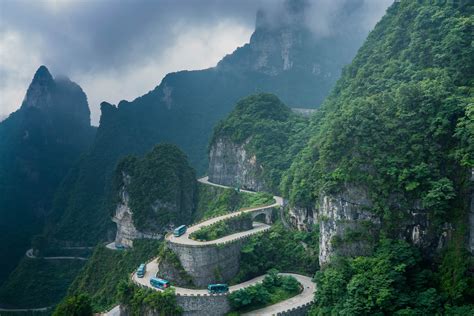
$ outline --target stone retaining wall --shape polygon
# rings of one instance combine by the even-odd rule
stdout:
[[[192,315],[195,316],[217,316],[224,315],[230,311],[230,307],[228,299],[226,295],[202,295],[204,296],[196,295],[197,296],[189,295],[184,296],[178,295],[176,296],[177,304],[183,308],[183,315],[188,316]]]
[[[245,239],[246,238],[242,238],[227,244],[219,245],[209,245],[205,247],[201,246],[179,244],[167,242],[168,247],[179,257],[181,264],[186,272],[192,277],[195,285],[199,287],[204,287],[212,283],[227,282],[237,274],[239,269],[240,255],[240,250]]]

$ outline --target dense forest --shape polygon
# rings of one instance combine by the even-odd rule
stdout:
[[[210,144],[210,148],[219,140],[229,141],[238,145],[243,145],[248,154],[257,158],[256,164],[261,168],[254,177],[264,180],[266,191],[278,193],[282,174],[290,166],[292,159],[305,145],[309,136],[307,132],[308,120],[301,116],[294,113],[274,95],[263,93],[249,96],[237,102],[233,111],[223,120],[218,123],[214,129]]]
[[[44,234],[33,239],[33,245],[46,243],[42,253],[54,252],[54,246],[95,245],[87,262],[71,262],[61,266],[43,259],[24,259],[0,290],[0,299],[12,305],[33,306],[41,301],[57,305],[54,315],[89,315],[107,310],[120,303],[129,315],[181,315],[184,311],[174,290],[154,291],[130,281],[130,275],[140,263],[159,257],[162,263],[172,263],[192,290],[196,289],[178,254],[178,250],[188,255],[201,245],[167,247],[169,240],[135,240],[132,249],[112,250],[103,244],[115,232],[110,218],[124,202],[133,212],[133,224],[140,230],[172,233],[178,223],[199,223],[249,207],[266,206],[280,199],[282,208],[271,210],[272,224],[258,233],[213,245],[215,254],[238,240],[238,269],[226,281],[230,287],[262,276],[261,282],[228,293],[230,316],[271,305],[299,294],[303,289],[293,277],[278,276],[278,270],[312,278],[317,287],[308,315],[474,315],[473,173],[474,169],[474,5],[463,1],[441,2],[401,0],[393,2],[333,87],[336,78],[316,76],[305,68],[317,58],[329,58],[330,49],[341,46],[341,37],[331,41],[314,40],[298,20],[303,17],[300,6],[287,6],[291,18],[275,28],[261,11],[251,42],[223,59],[216,68],[168,75],[156,89],[132,102],[122,101],[118,107],[103,102],[101,122],[92,148],[68,172],[56,193]],[[228,188],[195,181],[206,170],[205,148],[210,156],[209,169],[243,171],[233,165],[256,166],[251,176],[265,184],[263,192],[249,192],[240,187],[241,174],[228,174],[232,181]],[[212,223],[190,234],[192,241],[210,241],[253,228],[250,212]],[[299,60],[289,72],[282,71],[286,64],[280,53],[284,33],[295,37],[293,56]],[[338,68],[349,55],[336,51],[334,59],[323,66],[325,72]],[[268,63],[255,69],[262,43],[270,43],[272,48],[266,56]],[[309,117],[299,114],[284,104],[317,107]],[[218,150],[222,151],[218,162],[210,157]],[[221,284],[220,265],[213,272]],[[30,292],[33,280],[43,283]],[[231,145],[215,149],[221,140]],[[236,155],[230,148],[245,149]],[[30,293],[36,296],[28,300],[22,298]],[[203,258],[187,258],[192,263]],[[305,1],[286,1],[302,5]],[[63,280],[53,280],[58,273]],[[201,87],[213,87],[212,92]]]
[[[163,229],[166,225],[182,223],[189,223],[193,217],[197,201],[197,191],[195,170],[188,163],[186,155],[174,145],[160,144],[142,158],[130,156],[121,160],[118,164],[114,174],[112,199],[110,216],[113,216],[116,206],[120,202],[119,198],[122,192],[127,192],[130,207],[133,214],[134,225],[141,231],[153,231],[158,232]]]
[[[414,1],[402,1],[394,3],[371,33],[350,66],[344,69],[342,77],[320,110],[313,118],[311,139],[285,176],[282,187],[291,204],[317,208],[323,196],[336,196],[354,187],[363,188],[371,202],[368,211],[381,219],[380,242],[375,243],[373,255],[368,257],[334,259],[330,266],[316,275],[321,293],[316,296],[315,315],[338,314],[348,315],[397,313],[401,315],[435,314],[444,311],[456,314],[452,306],[472,302],[473,275],[467,270],[473,263],[466,249],[466,242],[469,205],[469,178],[473,165],[473,122],[472,118],[474,51],[472,44],[473,8],[469,5],[441,5],[421,4]],[[430,224],[425,228],[428,240],[418,249],[398,239],[404,237],[405,226],[414,212],[425,214]],[[451,227],[450,237],[443,249],[439,250],[438,238],[447,226]]]
[[[0,285],[13,269],[28,247],[32,236],[41,232],[45,219],[49,214],[55,190],[69,170],[92,142],[95,130],[90,124],[90,114],[86,96],[78,85],[66,78],[54,78],[45,66],[41,66],[36,72],[28,89],[21,108],[0,123],[0,192],[0,252],[2,256],[0,263]]]
[[[207,167],[207,146],[215,124],[229,114],[238,100],[253,93],[264,92],[276,93],[288,106],[311,108],[318,107],[338,78],[343,65],[348,64],[367,33],[359,28],[350,27],[361,23],[346,24],[341,30],[326,38],[315,37],[306,23],[305,9],[309,4],[304,1],[285,1],[281,11],[282,18],[276,25],[270,16],[272,12],[263,10],[258,13],[255,30],[248,43],[223,58],[216,67],[202,70],[177,72],[166,75],[158,86],[148,93],[131,101],[121,101],[116,106],[106,102],[101,104],[101,117],[96,137],[91,147],[58,190],[58,196],[53,207],[53,215],[48,220],[48,238],[77,244],[93,245],[99,240],[105,240],[112,230],[108,222],[96,219],[97,210],[105,217],[108,213],[105,198],[110,193],[113,171],[118,161],[128,155],[143,155],[158,143],[173,143],[185,152],[198,175],[203,175]],[[346,21],[355,21],[364,9],[363,0],[343,5],[339,13]],[[93,229],[86,235],[75,225],[78,221]],[[282,50],[288,57],[283,59]]]

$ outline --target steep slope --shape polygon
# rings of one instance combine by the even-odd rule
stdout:
[[[304,131],[308,124],[308,120],[291,112],[275,95],[263,93],[247,97],[239,101],[233,111],[215,127],[209,150],[209,168],[208,173],[210,181],[215,183],[259,191],[278,192],[278,187],[283,172],[288,169],[294,156],[305,144],[307,140]]]
[[[66,78],[53,78],[46,67],[41,66],[37,71],[28,89],[21,108],[0,123],[0,192],[0,234],[2,259],[0,263],[0,282],[9,273],[18,259],[26,251],[31,235],[41,230],[44,218],[51,205],[53,193],[61,180],[78,157],[91,143],[94,131],[90,124],[90,115],[86,96],[80,87]]]
[[[190,223],[197,206],[197,185],[195,171],[189,165],[186,157],[175,145],[160,144],[141,159],[133,156],[123,159],[116,168],[114,179],[114,199],[116,206],[113,211],[114,220],[117,224],[116,243],[133,246],[133,239],[163,236],[170,228]]]
[[[265,13],[260,13],[255,32],[249,43],[223,59],[217,67],[198,71],[183,71],[167,75],[154,90],[132,102],[122,101],[116,107],[103,102],[101,121],[94,144],[77,168],[76,173],[71,175],[61,189],[53,223],[61,228],[51,234],[58,239],[92,243],[107,236],[107,214],[103,198],[110,189],[107,185],[116,162],[126,154],[143,154],[158,142],[175,143],[186,153],[199,175],[207,168],[206,148],[214,125],[228,113],[237,100],[256,91],[276,92],[286,104],[302,107],[317,107],[337,78],[343,64],[348,63],[364,35],[354,28],[328,38],[314,37],[301,18],[305,11],[304,1],[295,0],[287,2],[282,18],[277,20],[265,18]],[[67,233],[79,213],[85,219],[82,223],[95,229],[84,238]],[[361,9],[363,1],[348,6],[344,12],[347,16]],[[343,43],[345,48],[339,49]]]
[[[370,307],[370,286],[384,288],[373,283],[379,280],[363,274],[365,259],[355,259],[350,274],[341,264],[335,268],[346,279],[352,273],[356,275],[352,283],[345,279],[339,284],[341,292],[328,301],[319,300],[320,313],[324,313],[324,308],[333,308],[339,313],[391,313],[414,299],[405,297],[395,302],[396,293],[418,297],[409,286],[422,263],[418,253],[402,242],[389,242],[386,238],[403,239],[420,249],[424,258],[438,264],[433,267],[439,273],[435,282],[427,277],[422,286],[429,286],[438,283],[438,289],[451,304],[467,301],[472,275],[468,273],[469,257],[466,253],[468,236],[474,234],[474,226],[469,227],[471,172],[474,165],[472,120],[474,49],[472,45],[473,7],[464,2],[439,5],[425,4],[414,1],[401,1],[393,4],[368,38],[351,65],[347,68],[320,112],[313,118],[315,129],[309,145],[302,151],[285,178],[283,189],[296,213],[310,211],[320,223],[320,263],[323,267],[339,256],[350,257],[371,254],[376,244],[378,251],[373,259],[379,263],[390,262],[389,266],[404,264],[399,276],[388,276],[390,269],[375,272],[386,278],[408,278],[406,287],[396,279],[385,285],[391,294]],[[358,308],[354,302],[365,304],[358,312],[351,308]],[[356,292],[357,284],[368,289]],[[329,283],[327,290],[331,292],[335,284]],[[378,245],[379,235],[384,241]],[[375,266],[369,259],[367,266]],[[372,278],[360,283],[362,278]],[[331,278],[332,270],[325,277]]]

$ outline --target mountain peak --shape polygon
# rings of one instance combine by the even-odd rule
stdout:
[[[62,115],[63,118],[68,117],[74,121],[86,125],[90,125],[90,113],[87,102],[87,98],[81,87],[67,78],[68,77],[61,76],[54,78],[53,77],[46,66],[42,65],[36,71],[22,103],[21,109],[30,108],[34,108],[40,110],[48,115]]]
[[[55,83],[53,78],[46,66],[42,65],[37,70],[28,89],[21,107],[29,108],[33,107],[38,108],[48,108],[51,104],[51,89]]]
[[[32,84],[37,82],[40,83],[46,83],[53,82],[54,80],[51,74],[46,66],[42,65],[36,71],[32,81]]]
[[[287,0],[283,3],[283,7],[275,11],[262,9],[258,10],[256,20],[256,29],[272,29],[297,25],[304,26],[305,22],[305,11],[310,5],[307,0]]]

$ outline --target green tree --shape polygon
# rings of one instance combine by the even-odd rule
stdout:
[[[54,311],[53,316],[90,316],[93,314],[91,305],[90,300],[88,296],[81,293],[80,295],[68,297],[65,301],[61,302]]]

